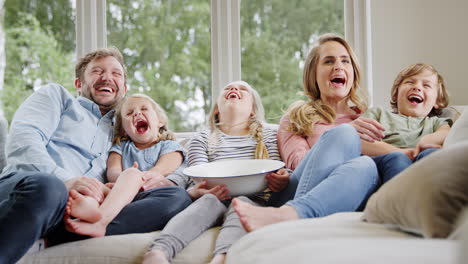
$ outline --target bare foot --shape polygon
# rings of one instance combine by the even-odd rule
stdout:
[[[216,254],[209,264],[224,264],[226,256],[226,254],[218,254],[217,256]]]
[[[98,202],[94,199],[90,197],[85,196],[81,194],[75,190],[70,190],[69,194],[69,198],[67,204],[66,213],[70,216],[77,218],[86,222],[93,223],[98,221],[103,217],[99,210],[99,206]]]
[[[145,256],[144,254],[144,259],[142,264],[169,264],[169,262],[166,257],[166,255],[163,250],[157,249],[153,249],[153,250],[146,252]]]
[[[99,222],[92,223],[86,222],[79,219],[74,219],[66,218],[65,221],[65,226],[66,230],[70,232],[88,236],[93,237],[101,237],[105,236],[106,229],[107,225],[103,224],[104,223],[97,221]]]
[[[236,213],[238,214],[241,222],[245,230],[249,232],[256,230],[264,226],[280,222],[299,219],[298,215],[294,208],[290,206],[283,206],[279,208],[269,207],[261,207],[252,205],[248,203],[235,198],[232,203]]]

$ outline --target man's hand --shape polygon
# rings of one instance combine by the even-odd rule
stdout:
[[[379,122],[373,119],[361,117],[360,117],[349,123],[357,130],[357,131],[359,135],[362,140],[365,140],[370,142],[379,141],[384,137],[384,133],[383,132],[385,129]]]
[[[145,171],[147,172],[143,172],[143,178],[145,182],[141,188],[145,191],[153,188],[160,187],[175,186],[175,184],[171,181],[166,178],[166,177],[159,173],[154,171]]]
[[[268,187],[271,191],[275,192],[279,192],[286,188],[289,183],[289,178],[290,174],[289,173],[286,169],[283,168],[275,172],[270,173],[266,175],[266,179],[268,183]]]
[[[188,191],[189,196],[194,200],[198,199],[199,198],[205,194],[210,193],[216,196],[221,201],[230,199],[231,197],[228,196],[229,191],[227,187],[224,185],[218,185],[210,189],[207,189],[207,182],[204,180],[196,185],[195,187]]]
[[[104,197],[103,188],[104,190],[104,184],[97,180],[98,179],[82,176],[80,176],[67,181],[65,183],[66,186],[69,191],[73,189],[82,194],[91,197],[95,199],[100,203],[103,201]]]

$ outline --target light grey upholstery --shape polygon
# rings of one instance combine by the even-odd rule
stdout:
[[[8,124],[7,120],[2,116],[4,115],[0,115],[0,172],[2,171],[6,163],[5,147],[7,135],[8,133]]]

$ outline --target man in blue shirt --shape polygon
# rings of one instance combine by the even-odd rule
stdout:
[[[93,197],[99,201],[104,199],[102,188],[107,158],[113,135],[112,130],[113,109],[127,91],[126,72],[122,56],[116,48],[98,49],[88,54],[77,63],[75,71],[76,75],[75,83],[79,96],[76,98],[60,85],[54,84],[45,85],[29,97],[18,109],[13,119],[7,144],[7,165],[3,171],[0,180],[0,263],[14,263],[21,258],[33,243],[40,238],[46,236],[52,240],[61,241],[71,239],[64,229],[62,221],[68,197],[69,190],[74,189],[83,194]],[[147,232],[162,228],[170,218],[190,204],[191,200],[182,188],[172,186],[152,189],[139,193],[133,202],[126,206],[107,228],[106,235]]]

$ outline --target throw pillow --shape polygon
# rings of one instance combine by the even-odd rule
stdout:
[[[464,110],[460,117],[456,120],[449,132],[444,142],[444,146],[446,147],[461,142],[465,140],[468,140],[468,109]]]
[[[468,141],[444,148],[417,162],[385,184],[375,193],[371,197],[368,202],[362,218],[366,221],[396,225],[404,230],[408,230],[419,233],[425,237],[446,238],[453,230],[458,216],[463,208],[468,204],[468,149]]]

